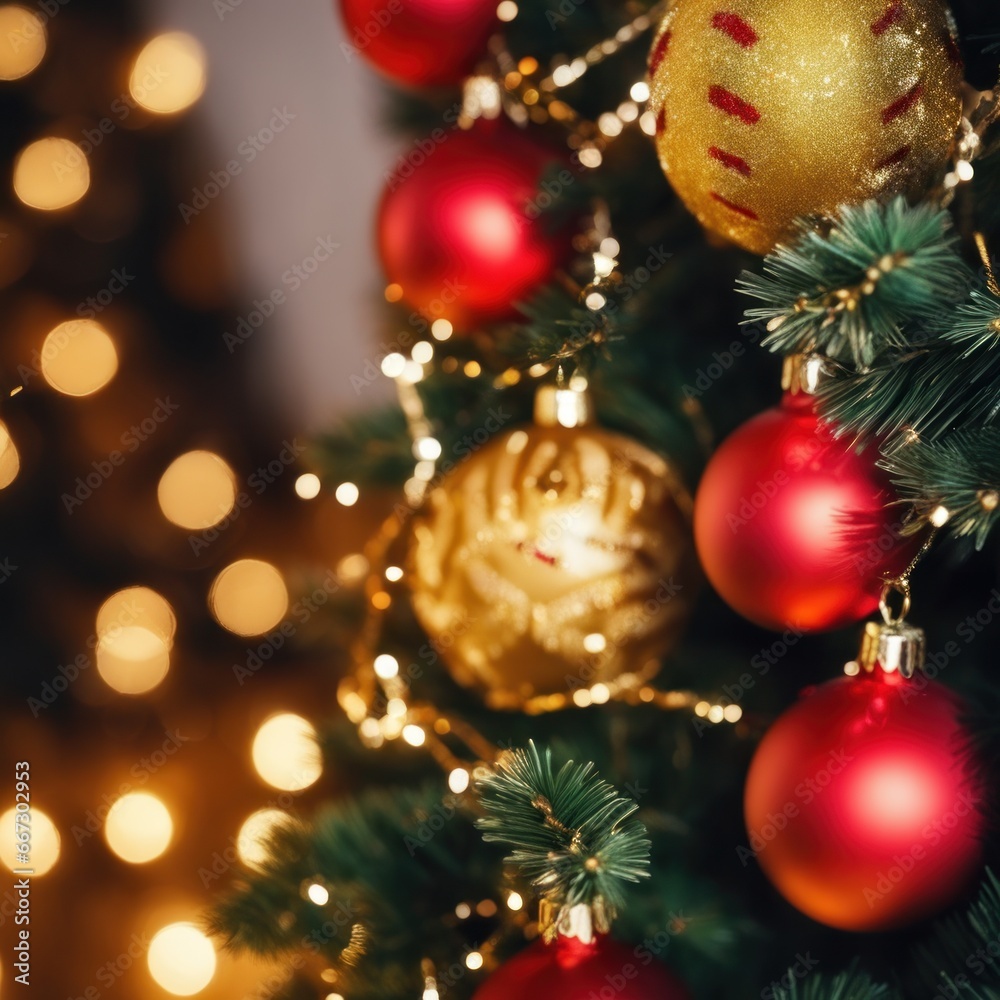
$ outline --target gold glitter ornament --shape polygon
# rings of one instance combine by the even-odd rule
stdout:
[[[591,427],[540,426],[536,424],[507,433],[472,455],[432,491],[414,526],[410,547],[412,600],[415,613],[457,682],[482,689],[493,708],[523,708],[528,700],[547,695],[534,711],[564,707],[578,690],[605,684],[598,698],[641,684],[659,669],[659,659],[676,640],[686,620],[698,576],[690,535],[690,500],[668,462],[624,436]],[[555,401],[546,388],[539,401]]]
[[[950,11],[940,0],[677,0],[663,22],[650,52],[651,108],[656,115],[656,142],[661,164],[678,195],[706,228],[763,255],[793,232],[796,217],[831,215],[839,205],[896,193],[919,195],[929,189],[946,163],[961,116],[962,65]]]

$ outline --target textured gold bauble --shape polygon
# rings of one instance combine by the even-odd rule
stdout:
[[[547,707],[562,707],[578,689],[599,689],[604,696],[646,681],[659,668],[659,658],[678,637],[688,612],[698,574],[691,545],[686,495],[669,463],[625,436],[590,427],[573,428],[533,426],[508,433],[471,456],[432,491],[413,529],[410,552],[413,607],[431,642],[460,683],[481,688],[493,707],[523,707],[528,699],[551,694]]]
[[[962,67],[950,11],[940,0],[677,0],[661,26],[650,54],[651,108],[656,115],[656,143],[662,167],[679,196],[705,227],[763,255],[792,233],[795,218],[831,215],[839,205],[895,193],[919,194],[932,184],[948,158],[961,117]]]

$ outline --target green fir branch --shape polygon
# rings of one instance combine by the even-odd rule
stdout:
[[[822,975],[813,976],[803,980],[795,978],[795,970],[789,970],[788,977],[791,981],[791,985],[787,987],[780,987],[772,991],[773,1000],[898,1000],[898,994],[886,984],[875,982],[866,974],[853,967],[833,977]]]
[[[576,764],[570,760],[554,773],[550,749],[541,754],[534,743],[501,756],[492,775],[480,782],[479,791],[486,816],[477,823],[487,841],[513,845],[514,851],[505,859],[549,901],[564,908],[584,903],[613,919],[624,903],[624,882],[636,882],[648,876],[650,844],[644,825],[633,816],[639,807],[633,800],[621,795],[597,774],[592,763]]]
[[[900,197],[885,206],[873,200],[858,206],[844,206],[828,233],[821,233],[803,222],[798,241],[778,247],[764,262],[764,276],[744,271],[737,289],[765,304],[746,311],[747,322],[763,322],[769,331],[762,344],[780,354],[815,352],[857,367],[869,367],[884,350],[906,346],[904,327],[953,307],[966,295],[972,276],[959,255],[948,214],[927,203],[911,207]]]
[[[995,952],[1000,936],[1000,881],[988,868],[977,898],[965,913],[953,914],[935,924],[933,942],[918,951],[918,972],[930,995],[943,995],[964,1000],[1000,1000],[1000,965],[990,950],[990,945]]]
[[[957,432],[937,442],[918,442],[900,447],[878,463],[889,472],[902,499],[912,502],[918,519],[927,519],[936,508],[943,507],[949,512],[948,528],[959,537],[972,537],[977,549],[982,549],[990,532],[1000,519],[1000,426]]]

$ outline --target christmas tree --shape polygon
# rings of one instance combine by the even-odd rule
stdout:
[[[214,618],[197,635],[214,649],[225,629],[249,642],[232,669],[241,687],[269,660],[307,651],[315,693],[336,684],[336,702],[314,695],[310,721],[285,712],[263,722],[252,755],[260,777],[281,792],[239,830],[232,856],[194,870],[215,899],[206,922],[232,954],[264,958],[289,974],[262,984],[257,996],[335,1000],[772,998],[822,1000],[1000,998],[1000,885],[994,875],[998,684],[989,647],[1000,606],[993,530],[1000,507],[1000,294],[991,253],[1000,240],[999,13],[973,0],[830,0],[678,0],[656,4],[578,0],[339,0],[353,65],[382,74],[388,124],[402,139],[374,222],[385,281],[385,351],[369,377],[391,380],[397,401],[339,424],[311,441],[297,493],[356,510],[354,551],[290,593],[274,565],[248,556],[208,570],[198,553],[228,527],[238,497],[232,471],[214,451],[184,451],[182,467],[155,462],[160,512],[189,535],[183,561],[167,542],[147,547],[144,560],[184,569],[187,592],[201,579]],[[97,612],[96,661],[108,686],[141,696],[166,674],[177,620],[145,592],[137,631],[158,641],[140,682],[108,629],[118,604]],[[61,212],[88,190],[74,146],[34,148],[18,135],[13,187],[24,207]],[[206,938],[187,923],[148,960],[155,980],[176,995],[202,992],[216,967]],[[68,396],[97,392],[116,371],[109,361],[102,376],[50,365],[45,381]],[[187,266],[181,284],[195,313],[220,306]],[[38,188],[33,156],[63,164],[58,185]],[[0,451],[0,478],[17,476],[16,425]],[[132,550],[104,559],[108,581],[133,575]],[[186,951],[209,948],[208,976],[187,976]],[[107,342],[88,327],[87,358],[99,357]],[[55,423],[55,404],[45,396],[32,419]],[[86,508],[118,526],[120,504]],[[282,548],[276,518],[266,548]],[[294,801],[311,787],[315,808]]]

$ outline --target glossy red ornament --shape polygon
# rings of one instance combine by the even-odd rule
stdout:
[[[458,331],[515,314],[514,304],[529,296],[570,252],[570,235],[565,230],[552,232],[548,220],[541,217],[538,186],[544,170],[556,157],[514,126],[501,122],[481,122],[468,132],[451,132],[416,163],[404,158],[390,178],[381,205],[377,226],[380,255],[388,279],[402,288],[403,298],[427,317],[448,319]]]
[[[650,944],[626,945],[599,934],[587,945],[577,938],[560,936],[551,944],[538,940],[498,968],[475,993],[473,1000],[689,1000],[690,995],[681,982],[656,958]]]
[[[875,931],[907,924],[940,910],[959,896],[982,863],[980,789],[966,731],[959,722],[962,704],[952,692],[918,673],[911,681],[876,667],[874,673],[837,679],[807,691],[766,733],[752,761],[746,783],[744,805],[749,844],[744,860],[753,853],[769,878],[788,901],[816,921],[850,931]]]
[[[407,85],[427,86],[456,84],[473,69],[476,62],[485,52],[487,40],[497,24],[497,0],[340,0],[341,12],[349,37],[345,50],[349,56],[358,53],[391,79]]]
[[[786,393],[781,404],[750,420],[723,442],[708,464],[697,492],[694,523],[697,550],[708,579],[731,608],[757,624],[777,630],[821,631],[841,627],[871,614],[877,607],[884,574],[896,574],[906,567],[915,545],[899,535],[902,512],[887,505],[895,499],[886,476],[875,465],[877,451],[873,446],[858,454],[846,440],[835,440],[814,411],[812,396]]]

